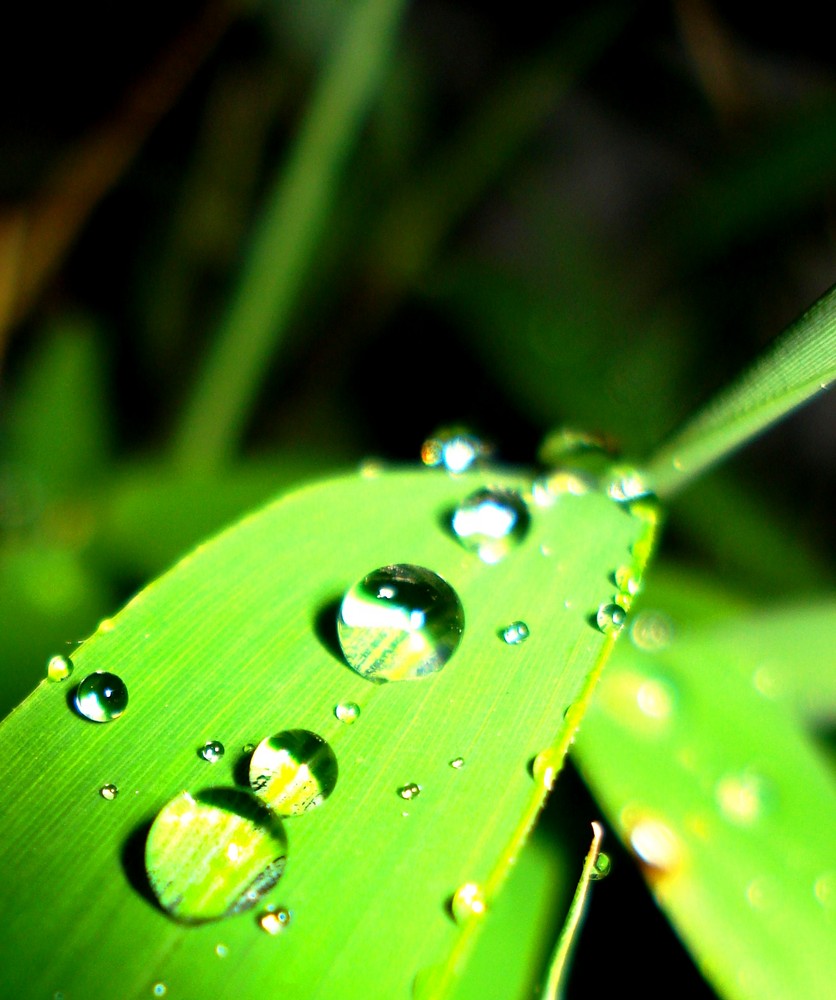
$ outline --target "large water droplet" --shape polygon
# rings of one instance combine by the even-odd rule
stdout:
[[[470,919],[483,916],[486,911],[486,901],[481,887],[476,882],[468,882],[460,886],[454,894],[450,902],[451,911],[456,923],[464,923]]]
[[[81,715],[94,722],[109,722],[119,717],[126,709],[128,702],[128,691],[123,681],[116,674],[100,671],[86,676],[80,684],[75,696],[76,708]]]
[[[329,744],[316,734],[307,730],[300,729],[280,732],[263,740],[255,750],[250,761],[249,778],[253,791],[278,813],[287,816],[299,815],[321,805],[334,790],[338,775],[337,759]]]
[[[347,725],[353,724],[359,717],[361,713],[360,707],[354,702],[341,702],[335,707],[334,712],[336,718],[341,722]]]
[[[477,553],[484,562],[492,564],[498,562],[520,543],[527,533],[530,525],[530,516],[525,503],[520,495],[514,491],[496,488],[483,488],[470,495],[458,506],[453,515],[451,524],[454,532],[464,547]]]
[[[170,801],[159,813],[151,826],[146,844],[145,861],[149,882],[160,904],[171,916],[184,923],[197,923],[223,918],[250,909],[275,885],[284,870],[287,852],[287,840],[281,820],[251,793],[234,788],[213,788],[194,795],[185,792]]]
[[[637,469],[627,466],[618,466],[611,469],[606,489],[610,497],[619,502],[630,502],[653,496],[642,475]]]
[[[669,827],[660,820],[652,817],[643,817],[628,826],[628,839],[634,852],[655,875],[671,874],[680,862],[681,853],[678,840]]]
[[[491,451],[490,446],[466,429],[461,427],[441,428],[423,443],[421,457],[424,464],[431,467],[442,466],[452,473],[461,473],[471,467],[477,460],[488,456]]]
[[[502,632],[502,638],[505,643],[511,645],[519,645],[526,641],[529,637],[530,631],[526,623],[522,621],[515,621],[506,627]]]
[[[648,652],[657,652],[667,647],[672,640],[674,630],[673,623],[669,616],[659,611],[648,610],[639,613],[633,622],[630,631],[631,640],[636,647]]]
[[[199,751],[199,756],[209,763],[213,764],[217,762],[224,756],[225,750],[223,744],[218,741],[207,741]]]
[[[119,791],[117,785],[108,783],[100,788],[100,793],[101,797],[109,801],[113,801],[117,796]]]
[[[338,634],[341,647],[350,667],[364,677],[376,681],[414,680],[441,670],[453,654],[461,640],[464,624],[464,613],[456,592],[436,574],[425,568],[408,564],[395,564],[375,570],[350,589],[343,600],[338,619]]]
[[[596,620],[599,630],[608,635],[619,633],[626,622],[627,612],[620,605],[613,603],[602,603],[599,608],[596,615]]]
[[[273,936],[280,934],[289,926],[291,915],[289,911],[284,907],[270,906],[259,918],[259,925],[265,932]]]
[[[49,680],[53,682],[62,682],[68,679],[71,675],[73,671],[73,664],[70,658],[64,655],[56,655],[49,660],[47,666],[47,675]]]
[[[411,782],[398,789],[398,793],[400,797],[406,800],[410,800],[415,798],[421,793],[421,786],[413,782]]]
[[[549,747],[537,754],[532,763],[532,775],[537,783],[541,785],[546,791],[551,791],[562,764],[562,760],[555,748]]]

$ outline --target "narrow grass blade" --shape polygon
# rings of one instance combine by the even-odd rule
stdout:
[[[832,833],[836,825],[836,793],[832,773],[802,729],[790,703],[780,696],[780,684],[770,685],[773,657],[786,659],[786,644],[780,653],[776,642],[789,623],[770,622],[769,612],[762,609],[726,625],[688,627],[687,617],[673,619],[673,637],[667,647],[655,636],[653,653],[648,646],[653,630],[641,631],[641,614],[635,620],[632,637],[645,648],[622,644],[605,674],[574,750],[580,767],[610,822],[642,867],[648,883],[704,975],[726,1000],[784,1000],[828,994],[836,977],[832,944],[836,927],[836,862]],[[827,641],[820,631],[826,612],[811,609],[797,618],[812,628],[806,638],[796,630],[795,660],[819,661],[820,671],[833,673],[832,608]]]
[[[480,928],[480,907],[451,904],[470,883],[489,910],[558,770],[615,636],[596,627],[596,610],[614,597],[613,571],[626,562],[640,575],[655,524],[601,493],[556,495],[552,506],[529,505],[531,524],[525,537],[496,564],[485,563],[448,531],[450,511],[475,489],[490,486],[529,492],[529,478],[495,469],[455,477],[429,470],[403,470],[368,479],[357,475],[300,489],[206,544],[149,587],[78,649],[72,681],[97,670],[119,673],[131,693],[125,716],[105,725],[86,722],[71,710],[72,689],[46,682],[0,726],[0,773],[7,795],[0,839],[0,868],[4,881],[0,958],[9,990],[21,998],[53,995],[140,998],[161,982],[172,996],[292,996],[297,1000],[393,1000],[409,996],[420,970],[442,967],[425,996],[443,996]],[[309,729],[328,741],[338,758],[339,774],[334,792],[321,807],[286,821],[289,848],[286,874],[268,899],[291,912],[291,925],[276,938],[264,933],[252,913],[191,927],[176,923],[155,905],[142,865],[147,826],[162,807],[181,792],[246,784],[246,745],[287,729]],[[374,684],[347,667],[334,640],[335,605],[350,586],[376,568],[396,562],[429,567],[455,588],[465,612],[463,641],[444,671],[420,680]],[[210,739],[227,746],[224,758],[211,766],[196,752]],[[525,642],[503,642],[503,629],[521,619],[531,632]],[[335,705],[354,701],[361,713],[351,726],[337,720]],[[98,791],[111,782],[120,790],[109,802]],[[414,782],[421,794],[398,795]],[[191,880],[194,867],[187,863],[180,876]]]
[[[287,164],[276,178],[256,231],[237,290],[188,403],[174,445],[174,457],[185,467],[220,465],[235,447],[270,355],[286,332],[300,286],[313,263],[315,251],[336,193],[341,168],[357,136],[391,50],[394,33],[404,4],[403,0],[358,0],[348,13],[346,25],[327,64]]]
[[[648,478],[659,495],[667,497],[677,492],[693,478],[822,390],[836,377],[836,288],[832,288],[786,331],[766,354],[734,385],[719,395],[652,457],[646,468]]]

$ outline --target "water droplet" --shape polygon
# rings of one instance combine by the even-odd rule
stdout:
[[[215,948],[215,953],[218,957],[223,959],[227,957],[229,953],[229,949],[226,945],[222,943],[218,943]]]
[[[759,819],[762,813],[766,791],[766,781],[755,773],[747,771],[739,774],[726,775],[718,781],[715,791],[716,799],[723,815],[730,821],[739,825],[750,825]]]
[[[622,565],[614,572],[614,582],[620,591],[633,597],[638,593],[640,586],[639,579],[634,568],[626,565]]]
[[[523,643],[530,636],[530,631],[526,623],[522,621],[515,621],[506,627],[502,633],[502,638],[505,643],[511,645],[518,645]]]
[[[449,766],[457,770],[463,767],[465,762],[463,757],[460,756],[453,759],[449,762]]]
[[[115,800],[119,792],[118,787],[114,784],[109,783],[100,788],[100,793],[101,797],[109,801]]]
[[[465,428],[459,427],[441,428],[424,442],[421,451],[421,459],[424,464],[431,467],[442,466],[452,473],[461,473],[471,467],[478,459],[486,457],[491,453],[492,448]]]
[[[451,899],[450,906],[453,917],[457,923],[463,923],[472,918],[482,917],[486,911],[486,902],[483,892],[478,884],[474,882],[467,882],[458,888]]]
[[[198,752],[201,758],[211,764],[218,762],[224,756],[225,750],[223,744],[218,741],[208,741],[204,745]]]
[[[123,681],[116,674],[100,671],[86,676],[80,684],[75,696],[76,708],[81,715],[94,722],[108,722],[120,717],[128,705],[128,691]]]
[[[111,618],[105,618],[100,621],[97,628],[97,631],[107,634],[112,632],[116,626],[115,620]]]
[[[612,866],[612,862],[610,856],[604,852],[600,852],[594,862],[590,871],[590,880],[600,880],[604,878],[610,873]]]
[[[286,865],[287,841],[281,820],[252,793],[235,788],[212,788],[193,795],[185,792],[172,799],[155,818],[146,841],[145,862],[149,882],[161,906],[175,919],[190,924],[223,918],[251,909],[277,883]]]
[[[360,707],[354,702],[341,702],[335,707],[334,712],[336,718],[341,722],[348,725],[352,724],[359,718],[361,711]]]
[[[616,466],[609,470],[609,480],[606,487],[606,491],[611,498],[619,502],[630,502],[652,496],[652,492],[646,484],[642,475],[637,469],[627,466]]]
[[[562,760],[555,748],[550,747],[537,754],[532,763],[532,774],[536,782],[548,791],[551,791],[561,767]]]
[[[610,459],[614,451],[612,442],[601,436],[571,427],[562,427],[548,433],[538,450],[538,457],[542,464],[549,466],[579,466],[583,468],[601,466]]]
[[[594,477],[577,470],[563,470],[555,472],[551,472],[538,478],[532,483],[531,494],[533,502],[540,507],[551,507],[563,496],[582,496],[595,488],[596,482]]]
[[[504,558],[510,550],[518,545],[529,531],[530,515],[522,497],[514,491],[496,488],[483,488],[473,493],[460,503],[453,515],[451,525],[455,534],[466,549],[477,553],[484,563],[494,564]]]
[[[156,997],[161,997],[167,995],[167,988],[164,982],[157,982],[152,988],[152,995]]]
[[[667,825],[655,818],[646,817],[627,825],[629,842],[635,854],[656,874],[669,874],[678,866],[680,859],[680,848],[677,838]]]
[[[258,745],[250,760],[249,779],[253,791],[278,813],[285,816],[299,815],[321,805],[334,790],[338,775],[337,759],[329,744],[315,733],[300,729],[283,731],[267,738]]]
[[[674,628],[672,620],[665,614],[659,611],[647,610],[639,613],[631,626],[630,635],[632,643],[638,648],[648,652],[657,652],[667,647],[673,639]]]
[[[259,918],[259,924],[262,929],[269,934],[274,936],[283,932],[288,926],[290,922],[291,916],[290,912],[284,907],[269,907]]]
[[[411,782],[398,789],[398,795],[405,800],[410,800],[415,798],[421,793],[421,786],[413,782]]]
[[[456,592],[440,577],[428,569],[408,564],[396,564],[377,569],[352,587],[344,597],[338,619],[338,634],[341,647],[349,666],[363,677],[376,681],[414,680],[441,670],[459,646],[464,626],[464,613]]]
[[[47,670],[47,676],[50,682],[62,682],[68,679],[71,675],[73,671],[73,664],[70,658],[64,655],[55,655],[48,661]]]
[[[650,678],[641,682],[636,691],[636,702],[641,712],[647,717],[657,720],[665,720],[669,718],[672,712],[675,700],[675,691],[670,683],[664,680],[656,678]]]
[[[599,608],[596,615],[596,620],[599,630],[608,635],[615,634],[621,631],[625,623],[627,615],[626,611],[620,605],[613,603],[602,603]]]
[[[245,754],[252,754],[255,749],[256,745],[251,742],[247,742],[242,747],[242,752]]]

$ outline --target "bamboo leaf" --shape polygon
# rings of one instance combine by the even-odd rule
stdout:
[[[671,496],[703,471],[828,386],[836,376],[836,288],[832,288],[823,296],[782,335],[769,351],[737,382],[710,403],[653,456],[647,467],[648,478],[660,496]]]
[[[0,727],[0,764],[7,802],[0,840],[0,868],[4,881],[0,957],[9,989],[20,998],[48,995],[142,998],[159,982],[170,997],[291,995],[296,998],[407,998],[419,973],[424,996],[441,996],[452,984],[480,925],[477,907],[449,909],[454,892],[472,882],[489,909],[559,767],[614,636],[595,627],[595,611],[613,598],[613,571],[628,562],[640,573],[655,525],[602,493],[558,495],[551,507],[530,506],[531,525],[526,537],[497,564],[488,565],[444,528],[450,511],[474,489],[488,485],[527,492],[529,479],[496,470],[459,475],[420,470],[339,479],[298,490],[203,546],[143,592],[77,650],[73,680],[98,670],[117,673],[129,687],[130,703],[123,717],[98,726],[71,712],[64,685],[44,682]],[[252,913],[190,927],[176,922],[155,906],[142,862],[149,821],[176,795],[245,783],[247,760],[240,748],[287,729],[309,729],[328,741],[338,759],[339,775],[333,795],[320,807],[285,823],[289,843],[287,872],[269,899],[289,909],[292,924],[276,939],[264,933]],[[428,566],[452,586],[463,604],[466,624],[460,646],[443,672],[421,680],[374,684],[347,667],[333,641],[334,602],[372,569],[396,562]],[[502,641],[501,631],[514,620],[526,620],[531,636],[519,645]],[[196,753],[206,740],[220,740],[228,753],[212,766]],[[346,700],[360,706],[360,717],[349,727],[335,718],[335,706]],[[398,789],[415,782],[421,789],[415,798],[398,797]],[[107,802],[98,791],[111,782],[119,797]],[[194,868],[186,862],[176,877],[190,881]]]

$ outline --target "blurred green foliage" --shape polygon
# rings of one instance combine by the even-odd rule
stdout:
[[[560,422],[601,430],[639,458],[731,377],[833,281],[836,174],[836,81],[821,10],[811,5],[750,20],[712,3],[520,5],[492,13],[474,3],[348,4],[326,1],[224,7],[230,25],[114,188],[102,196],[24,315],[14,319],[14,281],[0,280],[3,368],[0,402],[0,605],[5,643],[0,672],[0,707],[8,712],[41,678],[48,655],[69,648],[135,590],[203,538],[289,484],[375,456],[387,461],[416,459],[424,436],[443,423],[465,421],[497,445],[500,459],[529,464],[543,433]],[[834,438],[833,398],[827,394],[678,500],[671,511],[663,553],[692,608],[688,581],[694,569],[715,573],[736,602],[808,596],[832,583]],[[0,126],[0,271],[24,271],[14,224],[106,115],[119,120],[122,97],[205,10],[195,5],[144,7],[105,47],[92,43],[94,12],[48,25],[22,12],[5,33],[4,67],[19,101]],[[257,364],[237,364],[242,291],[256,268],[268,300],[274,283],[284,287],[282,311],[262,310]],[[343,80],[368,75],[348,94],[329,58],[361,9]],[[301,161],[296,138],[309,130],[318,99],[326,130]],[[310,202],[280,202],[294,162]],[[232,409],[222,406],[225,378],[243,386]],[[295,218],[267,213],[276,198]],[[390,47],[361,28],[393,33]],[[833,716],[825,712],[816,725],[832,732]],[[166,107],[165,90],[143,95]],[[319,71],[333,71],[330,92]]]

